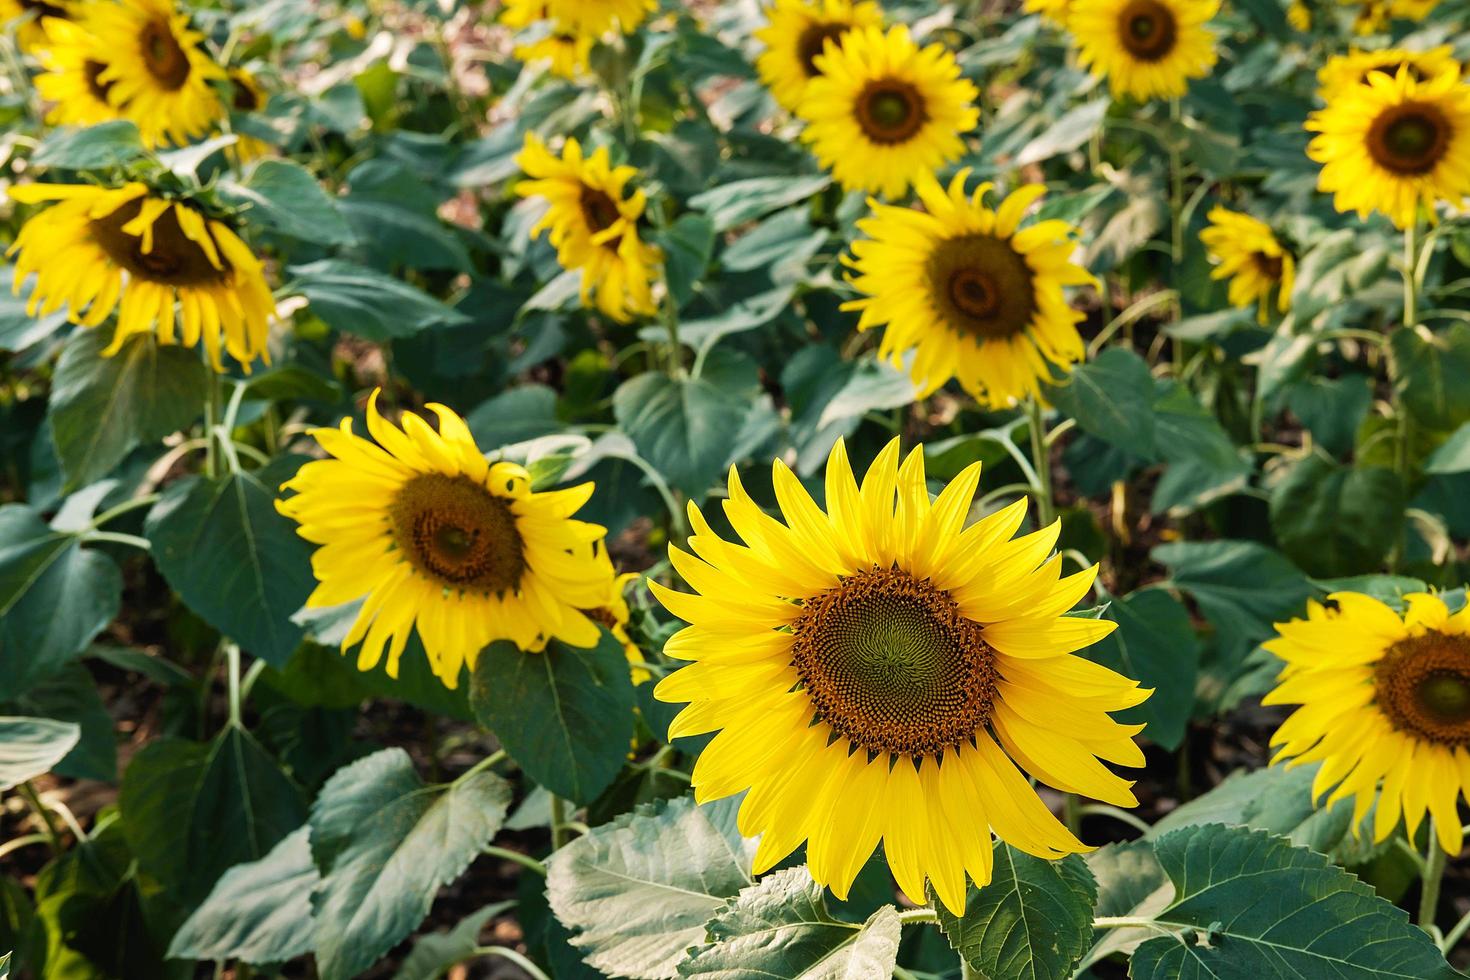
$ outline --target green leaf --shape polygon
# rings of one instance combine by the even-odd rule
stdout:
[[[74,723],[41,718],[13,717],[0,717],[0,791],[7,791],[24,782],[48,772],[77,745],[80,734],[79,727]]]
[[[1373,388],[1371,379],[1362,374],[1350,374],[1343,377],[1330,379],[1313,376],[1298,381],[1288,389],[1287,406],[1311,432],[1314,439],[1333,456],[1342,457],[1351,451],[1360,425],[1372,404]]]
[[[1183,930],[1179,935],[1153,938],[1139,946],[1132,958],[1129,975],[1137,980],[1191,980],[1262,977],[1351,977],[1363,980],[1448,980],[1461,975],[1447,964],[1428,934],[1409,923],[1406,913],[1375,894],[1372,888],[1321,855],[1260,831],[1209,825],[1169,833],[1155,843],[1156,856],[1176,889],[1172,902],[1154,921]]]
[[[282,474],[265,471],[231,473],[215,480],[201,477],[174,482],[148,514],[146,529],[157,568],[190,609],[247,651],[277,667],[283,667],[300,642],[305,630],[290,619],[303,605],[315,584],[310,565],[310,546],[295,533],[294,523],[275,510],[275,484]],[[269,487],[262,478],[273,480]]]
[[[221,196],[237,205],[249,205],[243,216],[247,222],[293,238],[324,245],[352,244],[354,234],[338,208],[336,200],[325,191],[310,171],[293,161],[271,158],[257,164],[243,182],[222,181],[219,186]]]
[[[8,980],[10,973],[10,968],[12,955],[9,951],[0,956],[0,980]]]
[[[935,903],[941,930],[952,947],[983,976],[1021,980],[1066,980],[1090,943],[1093,906],[1096,898],[1096,884],[1086,864],[1075,854],[1055,862],[1027,855],[998,840],[993,844],[994,876],[987,886],[969,889],[963,917],[956,917],[940,903]]]
[[[1310,788],[1320,766],[1312,764],[1290,768],[1275,765],[1252,771],[1237,771],[1206,793],[1177,807],[1156,822],[1146,836],[1150,840],[1181,828],[1209,824],[1243,825],[1289,839],[1292,844],[1324,853],[1331,851],[1350,830],[1352,801],[1340,800],[1331,807],[1314,805]]]
[[[111,120],[84,128],[62,128],[52,131],[37,148],[30,161],[33,165],[75,170],[98,170],[122,166],[146,155],[137,126],[130,120]]]
[[[1100,98],[1071,108],[1040,134],[1025,145],[1017,154],[1014,165],[1019,167],[1049,159],[1052,157],[1078,149],[1098,132],[1111,102],[1110,98]]]
[[[169,736],[149,743],[128,763],[119,796],[125,838],[139,865],[186,905],[199,905],[226,870],[240,863],[259,859],[306,819],[300,792],[250,733],[232,724],[207,745]]]
[[[284,962],[312,951],[314,932],[310,897],[320,878],[311,856],[308,827],[304,825],[283,838],[261,859],[237,865],[224,873],[202,904],[191,913],[170,942],[167,957],[222,961],[232,959],[255,965]]]
[[[495,732],[505,750],[530,777],[556,795],[587,804],[609,785],[623,767],[634,728],[635,697],[624,651],[615,636],[603,629],[597,647],[582,650],[553,639],[542,652],[528,653],[505,641],[496,642],[481,652],[471,680],[470,703],[481,723]]]
[[[1407,498],[1401,478],[1392,470],[1380,467],[1346,467],[1315,453],[1299,460],[1273,490],[1270,502],[1271,522],[1282,550],[1310,575],[1321,577],[1361,574],[1376,570],[1401,536]]]
[[[1466,422],[1430,455],[1425,464],[1424,468],[1427,473],[1438,474],[1450,474],[1470,471],[1470,422]]]
[[[557,393],[552,389],[538,384],[529,384],[504,391],[480,405],[465,416],[465,421],[478,445],[485,451],[561,432],[563,426],[556,416]]]
[[[1094,360],[1078,366],[1064,382],[1047,390],[1047,398],[1061,411],[1074,420],[1082,430],[1137,455],[1151,457],[1154,450],[1154,384],[1147,363],[1132,351],[1115,347],[1104,351]]]
[[[516,905],[512,900],[487,905],[472,913],[447,932],[436,932],[423,935],[415,941],[413,948],[393,976],[393,980],[438,980],[455,964],[471,959],[480,945],[479,936],[489,922]]]
[[[712,221],[704,215],[691,213],[680,217],[668,229],[654,236],[654,242],[663,249],[668,286],[681,308],[693,294],[694,286],[704,278],[715,243],[715,229]]]
[[[29,290],[23,290],[23,295],[13,295],[11,288],[14,276],[13,267],[0,262],[0,351],[22,351],[51,337],[67,323],[67,314],[64,309],[45,316],[31,316],[28,311]]]
[[[674,486],[692,497],[702,497],[724,468],[759,385],[754,365],[741,356],[724,359],[727,368],[717,373],[708,369],[702,376],[673,378],[658,372],[643,373],[623,383],[613,395],[613,410],[618,423],[643,456]]]
[[[758,177],[730,182],[696,195],[689,202],[691,208],[705,212],[713,222],[715,232],[722,232],[760,217],[768,213],[809,198],[823,190],[832,182],[829,175],[809,175],[802,176]]]
[[[312,853],[323,878],[311,897],[316,919],[316,952],[322,980],[346,980],[361,973],[417,928],[427,915],[438,891],[458,878],[499,831],[511,799],[511,786],[492,772],[469,774],[446,787],[428,786],[419,778],[406,752],[397,748],[381,750],[340,770],[328,780],[313,806],[310,819]]]
[[[1390,337],[1394,382],[1401,402],[1415,419],[1429,429],[1444,431],[1452,430],[1470,421],[1470,386],[1463,380],[1470,375],[1470,324],[1456,323],[1447,329],[1433,334],[1425,328],[1396,330]]]
[[[1274,623],[1301,611],[1314,591],[1299,570],[1280,554],[1252,541],[1213,541],[1205,542],[1173,542],[1153,548],[1151,559],[1170,567],[1172,584],[1193,596],[1203,614],[1215,627],[1222,647],[1228,659],[1237,661],[1249,648],[1274,634]]]
[[[337,330],[378,342],[412,336],[433,325],[458,325],[470,322],[469,318],[419,289],[390,275],[349,262],[329,259],[291,268],[293,280],[286,288],[306,296],[313,313]]]
[[[727,271],[742,272],[779,264],[793,255],[808,255],[827,240],[830,233],[823,229],[814,229],[811,223],[809,209],[805,207],[796,207],[777,213],[766,219],[723,251],[720,257],[720,266]]]
[[[700,807],[687,797],[639,808],[597,828],[554,853],[548,862],[547,895],[557,919],[573,933],[571,943],[583,951],[586,963],[608,975],[659,980],[674,977],[688,947],[705,941],[705,925],[728,900],[752,884],[751,868],[756,842],[742,838],[736,826],[737,800],[724,800]]]
[[[117,776],[117,754],[113,718],[102,701],[90,671],[79,663],[71,663],[58,672],[46,676],[15,702],[15,713],[73,723],[80,728],[79,741],[69,754],[52,768],[59,776],[112,782]]]
[[[209,372],[197,351],[158,344],[150,334],[131,337],[113,357],[103,357],[102,352],[111,342],[111,331],[100,328],[77,330],[67,340],[57,365],[48,411],[51,434],[70,489],[82,487],[106,476],[137,446],[160,439],[192,423],[200,414],[209,382]]]
[[[77,536],[53,532],[33,511],[21,505],[4,505],[0,507],[0,676],[4,676],[6,696],[17,696],[83,652],[90,643],[119,613],[123,585],[121,573],[111,558],[97,550],[82,547]]]
[[[1116,714],[1118,720],[1128,724],[1146,723],[1145,736],[1169,750],[1178,748],[1191,715],[1200,654],[1200,644],[1187,609],[1164,589],[1149,587],[1112,601],[1102,617],[1118,624],[1118,629],[1086,651],[1087,657],[1153,689],[1155,693],[1144,703]]]
[[[1093,914],[1097,917],[1127,916],[1148,919],[1168,905],[1173,889],[1158,862],[1148,841],[1137,840],[1108,844],[1085,856],[1085,861],[1097,884],[1098,894]],[[1083,967],[1114,953],[1130,954],[1137,946],[1157,933],[1145,927],[1098,930],[1096,942],[1083,959]],[[1084,971],[1078,975],[1091,976]]]
[[[706,944],[695,948],[678,967],[678,976],[735,980],[747,977],[770,977],[785,980],[845,980],[849,978],[890,977],[896,963],[901,926],[896,909],[887,903],[874,912],[860,928],[834,918],[826,907],[824,887],[815,882],[804,866],[779,871],[744,889],[706,924]]]

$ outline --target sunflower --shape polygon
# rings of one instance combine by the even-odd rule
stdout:
[[[777,0],[766,12],[769,23],[754,33],[754,37],[766,47],[755,62],[759,76],[777,102],[789,111],[796,112],[809,82],[819,74],[814,60],[823,53],[828,40],[838,44],[850,29],[881,26],[883,14],[877,4],[866,0]]]
[[[1406,65],[1393,76],[1370,71],[1366,83],[1344,88],[1324,108],[1310,115],[1305,128],[1319,134],[1308,144],[1307,155],[1322,166],[1317,188],[1334,194],[1334,207],[1340,212],[1354,211],[1362,218],[1377,209],[1402,229],[1415,223],[1421,204],[1432,214],[1437,201],[1458,204],[1470,190],[1470,87],[1450,70],[1420,83]]]
[[[632,33],[657,6],[656,0],[545,0],[545,15],[574,33],[598,37],[614,27],[622,33]]]
[[[1112,632],[1112,622],[1063,615],[1089,593],[1097,567],[1062,578],[1060,557],[1051,555],[1060,525],[1012,539],[1025,517],[1026,500],[964,528],[981,465],[968,466],[931,504],[920,447],[900,464],[897,439],[883,449],[858,487],[839,439],[825,468],[825,514],[784,464],[774,463],[774,485],[784,524],[763,513],[731,470],[725,515],[745,544],[721,539],[691,502],[692,554],[671,545],[671,563],[696,594],[650,585],[670,612],[691,624],[668,640],[665,653],[691,663],[658,683],[657,699],[688,704],[671,726],[670,737],[719,731],[697,760],[692,783],[701,802],[749,791],[739,811],[740,830],[760,840],[754,870],[764,872],[805,841],[811,874],[842,898],[880,839],[899,886],[911,897],[922,898],[926,877],[949,910],[963,910],[966,873],[980,886],[991,878],[991,833],[1029,854],[1052,859],[1087,849],[1052,816],[1016,765],[1050,786],[1126,806],[1137,805],[1127,783],[1098,760],[1140,767],[1144,757],[1131,739],[1142,727],[1117,724],[1107,713],[1140,703],[1150,693],[1110,670],[1072,654]]]
[[[1421,21],[1438,6],[1439,0],[1339,0],[1345,5],[1358,7],[1353,24],[1353,32],[1359,35],[1370,35],[1384,33],[1392,20]]]
[[[1291,252],[1284,248],[1268,225],[1253,217],[1217,206],[1209,214],[1210,226],[1199,235],[1215,265],[1211,275],[1215,279],[1229,279],[1228,298],[1237,308],[1258,304],[1258,319],[1263,324],[1267,323],[1270,292],[1278,290],[1277,307],[1282,314],[1290,309],[1290,299],[1294,284],[1295,260]]]
[[[1311,30],[1313,22],[1313,14],[1311,8],[1300,0],[1295,0],[1287,6],[1286,19],[1290,26],[1297,31],[1304,32]]]
[[[1392,77],[1403,67],[1418,82],[1425,82],[1445,72],[1459,74],[1461,67],[1448,44],[1422,51],[1413,51],[1402,48],[1391,48],[1367,51],[1354,50],[1347,54],[1332,56],[1318,72],[1318,94],[1324,101],[1330,101],[1353,86],[1367,83],[1371,73],[1381,73]]]
[[[284,487],[297,494],[276,504],[281,513],[299,522],[298,534],[319,546],[311,561],[319,584],[308,600],[307,607],[328,607],[366,598],[342,648],[362,642],[357,659],[359,670],[372,670],[386,653],[388,675],[397,677],[400,657],[412,631],[416,628],[434,672],[448,688],[455,688],[465,664],[473,669],[480,651],[494,640],[509,640],[528,652],[542,649],[551,637],[583,648],[597,644],[601,633],[583,611],[607,602],[613,572],[603,544],[605,528],[571,518],[593,494],[593,483],[551,492],[533,492],[527,471],[516,463],[487,461],[461,418],[441,404],[427,406],[438,418],[438,432],[417,415],[405,413],[401,430],[379,415],[376,391],[367,407],[367,429],[377,444],[353,434],[351,420],[312,433],[331,458],[306,463]]]
[[[115,309],[119,313],[113,342],[104,353],[111,356],[134,333],[155,333],[160,344],[202,345],[215,369],[222,372],[221,347],[248,369],[257,356],[269,362],[267,344],[269,321],[276,308],[259,259],[225,222],[208,216],[193,200],[159,197],[139,182],[112,189],[86,185],[32,184],[11,187],[10,196],[19,203],[58,202],[27,220],[7,254],[15,256],[14,287],[17,294],[32,272],[37,278],[27,306],[30,315],[46,315],[66,306],[73,321],[89,327],[100,325]]]
[[[1037,14],[1045,21],[1061,29],[1066,29],[1072,0],[1025,0],[1023,7],[1024,12]]]
[[[188,15],[176,9],[170,0],[103,0],[89,5],[86,23],[108,56],[106,68],[97,80],[108,87],[108,99],[139,126],[144,142],[151,146],[166,143],[183,144],[214,129],[225,111],[211,83],[226,79],[226,74],[201,47],[203,35],[189,27]]]
[[[1141,100],[1153,98],[1176,98],[1184,95],[1190,79],[1205,77],[1217,60],[1214,35],[1206,25],[1219,9],[1219,0],[1073,0],[1068,24],[1079,46],[1080,63],[1099,78],[1106,78],[1115,99],[1128,95]]]
[[[914,351],[910,374],[925,398],[954,377],[982,404],[996,409],[1039,394],[1042,384],[1084,357],[1084,348],[1075,324],[1084,317],[1069,307],[1062,287],[1094,283],[1093,276],[1072,261],[1074,228],[1059,220],[1043,221],[1019,230],[1022,213],[1045,193],[1042,184],[1027,185],[1010,194],[993,211],[983,203],[992,185],[984,182],[969,196],[964,189],[969,170],[961,170],[946,190],[931,178],[921,178],[916,189],[927,212],[873,202],[873,214],[857,224],[869,238],[854,242],[851,283],[867,297],[844,304],[844,309],[861,311],[859,331],[887,325],[878,354],[902,368],[905,353]]]
[[[35,85],[39,94],[54,105],[45,117],[48,124],[70,126],[87,126],[122,117],[121,111],[110,99],[111,84],[103,82],[100,77],[107,68],[107,52],[94,35],[83,26],[70,20],[47,18],[43,23],[46,43],[35,51],[42,70],[36,77]]]
[[[797,112],[808,124],[802,135],[824,167],[828,168],[845,189],[880,193],[892,199],[902,195],[921,174],[929,174],[958,157],[964,151],[963,135],[978,125],[977,88],[963,77],[954,56],[937,42],[921,49],[912,41],[907,27],[897,26],[885,33],[878,27],[854,28],[814,59],[820,75],[810,80]]]
[[[231,67],[227,72],[230,88],[230,107],[232,114],[246,115],[258,112],[266,107],[269,97],[255,75],[244,67]],[[231,149],[241,164],[272,154],[275,149],[273,145],[256,137],[237,133],[238,140]]]
[[[587,71],[594,39],[591,35],[584,35],[561,29],[555,29],[536,40],[517,44],[514,50],[515,57],[523,63],[547,61],[551,74],[569,80],[575,79]]]
[[[1428,810],[1442,848],[1451,855],[1461,849],[1461,826],[1456,801],[1463,790],[1470,800],[1470,610],[1451,615],[1441,598],[1423,593],[1406,596],[1407,609],[1403,617],[1371,596],[1348,592],[1330,595],[1330,606],[1311,601],[1306,619],[1276,625],[1279,635],[1263,645],[1286,662],[1277,687],[1263,701],[1268,704],[1300,704],[1271,738],[1279,760],[1291,758],[1291,765],[1321,761],[1313,786],[1314,799],[1332,790],[1328,804],[1353,796],[1355,831],[1377,796],[1373,838],[1380,842],[1392,833],[1402,814],[1411,837]]]
[[[71,4],[63,0],[0,0],[0,27],[24,17],[17,30],[17,40],[21,49],[27,51],[43,49],[49,43],[45,31],[46,24],[69,19],[72,15]]]
[[[663,260],[658,249],[640,240],[636,223],[646,207],[646,195],[640,190],[628,195],[628,185],[638,171],[630,166],[612,167],[606,146],[586,158],[576,138],[567,139],[560,159],[551,153],[539,137],[528,132],[523,150],[515,160],[530,179],[517,186],[519,196],[543,198],[550,205],[546,214],[530,233],[534,239],[545,229],[563,267],[582,271],[582,304],[594,306],[613,319],[622,322],[654,312],[651,285],[656,266]]]
[[[640,647],[632,639],[628,632],[631,615],[631,611],[625,595],[628,586],[642,577],[638,572],[620,574],[612,581],[606,602],[597,608],[588,611],[588,615],[605,627],[622,646],[631,672],[632,680],[635,685],[642,684],[653,676],[646,667],[647,662]]]

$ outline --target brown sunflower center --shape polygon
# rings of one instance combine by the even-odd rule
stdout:
[[[190,75],[191,67],[187,54],[179,43],[166,19],[151,19],[140,34],[140,48],[143,60],[148,71],[164,89],[176,90],[184,86]]]
[[[390,522],[396,545],[414,567],[446,588],[498,593],[517,590],[525,567],[524,544],[508,502],[467,477],[428,473],[410,479],[399,491],[390,509]]]
[[[1178,23],[1171,9],[1159,0],[1131,0],[1120,12],[1118,21],[1120,41],[1125,50],[1136,59],[1149,62],[1161,60],[1174,49],[1178,38]]]
[[[839,41],[848,29],[848,25],[840,23],[813,23],[806,28],[799,37],[797,43],[797,55],[807,78],[815,78],[821,73],[815,64],[815,58],[824,53],[827,40]]]
[[[590,187],[584,187],[581,194],[580,202],[583,216],[593,233],[599,233],[608,229],[623,218],[616,204],[606,192]]]
[[[1396,642],[1375,668],[1375,686],[1378,705],[1393,726],[1401,732],[1446,745],[1470,745],[1470,637],[1434,632]]]
[[[913,138],[928,120],[928,114],[923,97],[917,88],[910,83],[894,79],[884,79],[869,83],[858,97],[855,109],[859,126],[872,142],[884,145],[903,143]]]
[[[40,0],[20,0],[19,5],[23,11],[36,11],[38,17],[50,17],[63,19],[67,18],[67,11],[60,6]]]
[[[1283,271],[1283,261],[1281,256],[1269,255],[1263,252],[1254,252],[1251,258],[1257,269],[1267,279],[1274,281],[1281,279]]]
[[[232,83],[232,106],[236,111],[245,112],[253,112],[261,107],[262,100],[259,93],[253,86],[243,79],[236,77]]]
[[[1421,102],[1407,102],[1384,110],[1371,124],[1367,141],[1370,154],[1379,165],[1396,174],[1407,175],[1423,174],[1433,170],[1445,155],[1450,144],[1451,128],[1449,121],[1438,106]]]
[[[934,302],[946,321],[957,331],[982,339],[1003,339],[1024,331],[1035,312],[1033,275],[1024,258],[1013,249],[1008,241],[990,235],[976,234],[948,240],[940,244],[929,259],[928,274]]]
[[[113,82],[103,82],[100,77],[107,69],[107,65],[96,60],[88,59],[83,63],[83,70],[89,90],[93,96],[102,102],[107,102]]]
[[[229,279],[232,269],[222,253],[219,257],[224,269],[214,267],[203,249],[184,234],[176,215],[177,204],[169,206],[151,225],[151,250],[144,251],[142,238],[123,229],[140,214],[143,199],[134,199],[111,214],[91,221],[90,228],[93,238],[110,258],[134,277],[178,287],[197,286],[223,283]]]
[[[869,752],[917,756],[942,752],[966,742],[987,723],[995,693],[996,676],[993,649],[984,641],[980,625],[964,617],[952,595],[897,568],[874,568],[845,578],[840,585],[806,601],[802,613],[793,624],[792,662],[818,717],[838,736]]]

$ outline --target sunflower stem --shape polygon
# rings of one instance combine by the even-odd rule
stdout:
[[[1404,303],[1403,326],[1407,329],[1413,329],[1417,324],[1417,291],[1416,287],[1417,257],[1417,217],[1404,230],[1404,250],[1403,263]]]
[[[932,907],[925,906],[917,908],[902,910],[898,913],[901,925],[916,924],[938,924],[938,911]]]
[[[497,956],[510,961],[535,980],[552,980],[549,976],[523,954],[506,946],[491,946],[477,947],[474,951],[474,957],[482,957]]]
[[[243,716],[241,690],[241,651],[236,643],[227,643],[225,649],[228,668],[229,723],[236,727],[243,727]]]
[[[1444,937],[1440,944],[1441,952],[1446,955],[1452,952],[1470,929],[1470,913],[1466,913]]]
[[[1068,792],[1063,796],[1063,823],[1072,835],[1080,840],[1082,818],[1083,814],[1079,799],[1076,794]]]
[[[114,519],[135,509],[150,506],[160,499],[160,495],[155,493],[134,497],[94,517],[90,524],[90,529],[97,529]]]
[[[42,801],[30,780],[26,780],[16,787],[20,795],[24,798],[35,814],[44,829],[45,836],[53,853],[61,853],[61,835],[52,812]]]
[[[543,877],[547,876],[547,869],[544,863],[529,855],[506,848],[491,845],[482,849],[482,853],[490,856],[497,857],[513,862]]]
[[[1053,483],[1043,409],[1038,398],[1033,395],[1027,402],[1033,466],[1036,478],[1038,524],[1042,527],[1050,526],[1054,518]]]
[[[219,390],[217,377],[211,368],[206,364],[207,376],[204,409],[204,433],[206,456],[204,466],[205,476],[212,479],[216,476],[217,466],[217,453],[214,436],[219,404]]]
[[[559,797],[553,794],[550,798],[550,809],[552,845],[553,851],[558,850],[568,842],[565,807],[564,801]]]
[[[1436,836],[1433,818],[1431,817],[1428,828],[1428,840],[1423,871],[1418,921],[1419,926],[1429,932],[1434,931],[1441,884],[1446,866],[1446,854],[1440,847]]]

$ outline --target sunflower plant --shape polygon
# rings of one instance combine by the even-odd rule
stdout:
[[[1470,962],[1470,894],[1461,854],[1470,808],[1470,38],[1467,0],[1035,0],[999,7],[963,0],[345,0],[308,4],[206,0],[0,0],[0,421],[0,978],[95,980],[190,977],[873,980],[1458,977]]]

